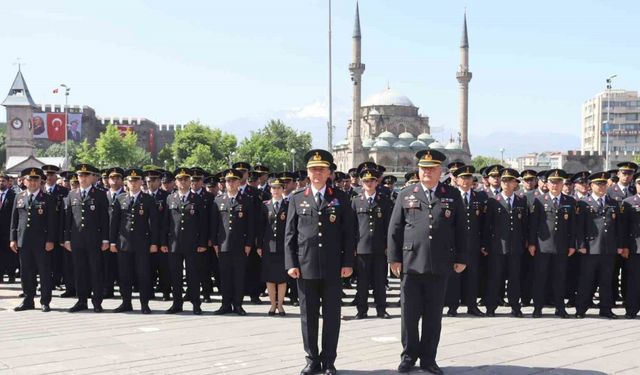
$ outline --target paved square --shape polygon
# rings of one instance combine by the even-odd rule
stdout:
[[[298,308],[287,306],[288,317],[267,317],[268,305],[245,305],[248,316],[213,316],[211,312],[219,307],[219,299],[212,304],[203,304],[205,315],[192,316],[189,304],[185,304],[186,311],[178,315],[166,315],[162,312],[169,307],[170,302],[151,301],[152,316],[138,313],[114,314],[107,311],[119,305],[120,300],[106,300],[103,305],[108,310],[101,314],[90,312],[71,314],[64,311],[76,301],[53,297],[51,313],[43,313],[38,310],[17,313],[12,310],[20,301],[18,284],[0,284],[0,374],[298,374],[304,363]],[[596,318],[597,310],[590,310],[591,318],[562,320],[551,317],[554,309],[545,309],[548,317],[539,319],[507,317],[508,308],[501,308],[497,318],[445,317],[438,359],[446,374],[620,374],[640,374],[640,320],[631,321],[623,319],[613,321]],[[341,374],[395,374],[401,350],[399,308],[393,307],[388,310],[394,317],[391,321],[372,318],[362,321],[349,320],[355,313],[355,307],[345,307],[336,366]],[[397,301],[398,283],[392,280],[391,302]],[[346,290],[349,302],[355,290]],[[615,313],[624,314],[622,308],[616,308]],[[525,314],[531,314],[531,308],[524,310]]]

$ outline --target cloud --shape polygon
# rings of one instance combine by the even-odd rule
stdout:
[[[293,108],[287,111],[286,118],[291,119],[310,119],[327,118],[328,114],[328,105],[326,101],[315,101],[313,103],[299,107]]]

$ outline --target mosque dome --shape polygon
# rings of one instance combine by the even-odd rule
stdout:
[[[386,141],[390,144],[395,141],[397,140],[397,138],[394,134],[389,131],[384,131],[378,135],[377,139],[381,139]]]
[[[462,146],[457,141],[453,141],[451,142],[445,146],[445,149],[448,150],[462,150]]]
[[[422,134],[418,135],[417,140],[424,142],[427,146],[428,145],[434,142],[435,140],[433,136],[431,134],[427,133],[420,133]]]
[[[400,140],[407,141],[407,143],[411,143],[412,141],[416,140],[416,136],[415,138],[412,133],[404,131],[403,133],[399,134],[398,139]]]
[[[362,147],[365,148],[369,148],[373,147],[373,146],[375,142],[373,139],[367,139],[363,141]]]
[[[436,141],[428,145],[429,149],[440,150],[444,150],[445,148],[440,142]]]
[[[363,106],[400,106],[415,107],[411,100],[408,97],[389,87],[388,87],[383,90],[370,96],[364,101]]]
[[[395,142],[392,147],[395,149],[408,149],[409,147],[407,143],[404,141],[400,140],[396,142]]]
[[[381,149],[390,148],[391,146],[391,145],[387,140],[381,139],[379,139],[374,143],[373,148],[377,149]]]
[[[423,141],[417,140],[415,141],[414,141],[410,144],[410,148],[416,151],[420,150],[425,149],[428,147]]]

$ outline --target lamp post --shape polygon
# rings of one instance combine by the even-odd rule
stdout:
[[[501,153],[501,164],[504,164],[504,154],[505,150],[504,148],[500,148],[499,150]]]
[[[296,151],[293,147],[290,151],[291,155],[292,167],[292,172],[295,172],[295,155]]]
[[[614,75],[609,76],[606,80],[607,100],[607,117],[605,129],[606,136],[605,147],[605,163],[604,170],[609,170],[609,143],[610,121],[610,101],[611,97],[612,81],[618,75]]]
[[[65,137],[65,142],[64,151],[65,152],[64,165],[66,170],[68,163],[68,131],[69,127],[68,116],[68,100],[70,89],[66,84],[60,84],[59,86],[65,89],[65,106],[64,110],[65,118],[65,127],[64,131]]]
[[[285,165],[288,163],[284,162],[282,163],[283,167],[283,171],[286,171],[287,170],[287,166]]]

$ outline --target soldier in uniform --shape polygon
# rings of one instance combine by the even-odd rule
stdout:
[[[422,150],[417,152],[420,182],[406,187],[399,193],[390,220],[388,238],[388,260],[395,275],[403,274],[401,285],[401,337],[403,349],[398,372],[405,373],[411,370],[420,358],[420,368],[434,374],[443,374],[436,362],[436,353],[440,337],[442,314],[448,277],[452,269],[459,274],[466,268],[466,239],[467,231],[465,210],[459,193],[453,188],[439,182],[442,169],[441,165],[447,156],[436,150]],[[422,333],[418,332],[418,323],[422,319]]]
[[[534,307],[533,318],[542,318],[542,310],[546,301],[547,284],[549,273],[553,282],[551,287],[555,309],[555,315],[565,319],[569,317],[564,305],[566,272],[568,258],[574,255],[576,243],[576,231],[577,225],[576,210],[577,204],[574,198],[561,192],[564,181],[568,177],[565,171],[560,169],[552,169],[547,172],[547,178],[549,191],[543,195],[536,198],[530,208],[528,251],[534,260],[534,269],[533,292]]]
[[[271,194],[270,187],[268,182],[270,169],[268,167],[259,163],[254,166],[254,170],[258,175],[258,184],[257,188],[259,192],[259,199],[261,202],[271,200]]]
[[[34,309],[34,298],[36,294],[37,280],[36,275],[40,273],[41,295],[41,311],[46,312],[50,311],[50,304],[52,292],[52,262],[51,252],[54,248],[57,228],[56,203],[53,196],[44,193],[40,190],[41,180],[45,178],[44,172],[37,168],[27,168],[20,173],[25,177],[27,189],[17,194],[12,210],[12,214],[10,230],[10,249],[19,255],[21,267],[21,279],[24,296],[23,302],[13,310],[18,311]]]
[[[60,168],[54,165],[45,165],[41,168],[45,175],[45,183],[43,189],[45,192],[53,197],[55,202],[56,216],[60,218],[64,207],[63,199],[67,196],[69,190],[57,184],[58,174]],[[52,263],[53,283],[54,287],[60,287],[64,281],[64,268],[63,264],[64,248],[59,245],[62,241],[61,234],[63,233],[56,229],[54,232],[56,236],[54,248],[51,253]]]
[[[630,161],[628,162],[622,162],[617,164],[618,169],[615,175],[616,175],[618,179],[616,183],[615,183],[607,189],[607,194],[621,205],[623,200],[636,194],[636,190],[632,180],[633,174],[638,170],[638,165]],[[612,284],[614,301],[618,300],[622,300],[626,292],[627,280],[627,274],[624,265],[624,260],[621,256],[617,256],[613,273],[613,279]]]
[[[207,251],[207,219],[208,213],[205,209],[203,199],[190,191],[190,180],[192,173],[189,168],[181,167],[174,172],[178,190],[170,194],[166,200],[166,207],[163,220],[164,226],[160,236],[161,251],[169,255],[173,303],[166,313],[173,314],[183,311],[183,302],[182,287],[184,264],[186,268],[187,290],[192,291],[187,295],[193,306],[193,313],[201,316],[200,283],[198,260],[198,254]]]
[[[155,288],[156,282],[161,293],[163,301],[170,301],[171,286],[168,254],[158,251],[150,254],[152,287]],[[166,206],[166,199],[169,194],[160,187],[162,175],[162,171],[153,169],[144,172],[144,177],[147,183],[147,192],[154,200],[156,204],[156,211],[159,219],[155,221],[156,225],[156,232],[159,233],[164,226],[163,222]],[[159,245],[159,240],[155,243]]]
[[[623,202],[623,210],[624,225],[623,236],[626,242],[623,255],[626,259],[625,263],[625,267],[627,274],[627,287],[625,297],[625,317],[628,319],[634,319],[640,310],[640,194],[637,193],[632,196],[627,198]],[[640,173],[636,173],[633,177],[636,187],[636,192],[640,191]]]
[[[290,199],[285,233],[285,266],[290,276],[297,280],[300,299],[302,332],[307,364],[301,372],[302,375],[311,374],[323,371],[327,375],[333,375],[337,373],[334,363],[336,359],[340,325],[341,297],[341,278],[349,277],[353,271],[355,243],[355,222],[348,195],[341,191],[327,186],[330,174],[330,167],[333,162],[333,156],[327,150],[313,149],[304,156],[311,185],[304,189],[296,191]],[[322,353],[318,349],[318,327],[321,305],[323,318]]]
[[[75,274],[76,288],[78,302],[68,310],[72,312],[87,310],[87,299],[91,296],[94,312],[98,313],[102,312],[103,288],[103,253],[109,249],[109,203],[105,192],[97,189],[92,184],[94,180],[93,175],[99,170],[88,164],[79,164],[76,168],[80,188],[76,191],[71,191],[68,196],[68,206],[65,216],[65,248],[72,253]]]
[[[16,191],[10,187],[7,175],[0,175],[0,282],[2,282],[5,274],[8,276],[8,283],[15,283],[16,270],[19,268],[19,256],[11,250],[9,246],[11,219],[14,200],[16,195]]]
[[[226,192],[215,199],[219,218],[217,228],[210,228],[213,245],[218,259],[220,270],[220,282],[222,297],[222,306],[213,314],[221,315],[233,312],[242,316],[246,315],[246,311],[242,307],[245,290],[245,274],[247,270],[247,262],[252,248],[256,242],[255,233],[256,215],[254,201],[254,196],[246,194],[240,194],[239,187],[242,176],[242,171],[235,169],[229,169],[223,172],[226,182]]]
[[[617,255],[623,254],[624,240],[622,234],[623,227],[621,221],[621,206],[612,198],[606,194],[608,174],[604,172],[598,172],[588,176],[591,183],[592,194],[582,198],[578,205],[578,216],[577,243],[578,251],[583,254],[580,269],[580,276],[576,306],[576,318],[584,318],[592,300],[594,282],[596,279],[599,290],[599,301],[600,316],[614,319],[618,317],[611,310],[614,305],[612,290],[613,272]]]
[[[162,173],[161,182],[161,186],[162,190],[163,190],[169,194],[172,194],[175,190],[175,177],[173,173],[169,171],[166,171]]]
[[[385,187],[391,191],[391,199],[394,203],[397,197],[398,193],[395,189],[395,185],[397,181],[396,177],[392,175],[383,176],[382,183]]]
[[[486,301],[487,316],[494,317],[504,282],[505,274],[508,281],[507,295],[508,303],[511,307],[511,315],[517,317],[523,317],[520,304],[521,288],[521,261],[525,248],[525,242],[527,238],[527,215],[528,211],[526,200],[513,192],[518,184],[517,180],[519,173],[511,168],[505,168],[500,171],[501,192],[487,201],[487,210],[484,222],[484,246],[488,251],[488,277]]]
[[[261,213],[262,217],[261,227],[264,228],[262,237],[258,239],[258,254],[262,259],[262,279],[266,284],[271,304],[268,316],[274,316],[277,309],[280,316],[285,316],[284,301],[287,285],[287,275],[284,263],[284,237],[285,232],[287,211],[289,202],[285,201],[283,193],[284,192],[282,183],[277,176],[270,180],[270,194],[271,198],[263,204]]]
[[[192,173],[191,180],[191,192],[201,197],[203,201],[206,213],[208,211],[206,228],[217,227],[217,223],[213,223],[209,226],[209,220],[218,220],[218,215],[215,208],[213,208],[215,196],[204,189],[204,179],[207,174],[202,168],[198,167],[191,168]],[[211,295],[213,292],[213,283],[212,278],[215,254],[210,245],[206,251],[198,254],[198,262],[201,288],[202,292],[203,302],[208,303],[212,303]],[[209,238],[208,233],[206,238]]]
[[[360,179],[363,185],[361,193],[351,199],[351,205],[356,217],[357,238],[356,255],[357,281],[357,312],[356,319],[363,319],[367,317],[368,305],[368,294],[369,285],[373,285],[373,294],[378,318],[387,319],[391,317],[386,311],[386,292],[385,285],[387,273],[387,258],[386,253],[388,228],[393,206],[390,198],[377,193],[378,179],[381,173],[376,169],[365,169],[360,172]]]
[[[483,176],[487,175],[486,176],[488,184],[486,188],[487,192],[489,198],[493,198],[499,195],[501,189],[500,172],[504,167],[498,164],[490,165],[485,168]]]
[[[479,269],[480,259],[486,252],[482,246],[483,240],[482,234],[485,209],[488,197],[485,192],[474,191],[472,187],[473,175],[475,171],[474,166],[460,166],[452,173],[456,181],[456,185],[461,195],[465,209],[466,221],[468,233],[466,237],[468,253],[467,258],[467,266],[462,274],[451,274],[447,285],[446,304],[448,308],[447,315],[453,317],[457,316],[457,309],[461,302],[466,305],[468,314],[481,317],[486,315],[478,309],[477,304],[480,278]]]
[[[114,298],[114,285],[118,280],[118,258],[115,252],[107,251],[103,253],[104,277],[103,298]],[[108,185],[107,197],[109,202],[108,211],[110,220],[116,200],[121,195],[126,193],[123,187],[123,179],[124,169],[117,167],[104,170],[103,179],[105,174],[107,176],[109,184]]]
[[[151,274],[151,254],[158,253],[159,233],[159,218],[156,200],[149,195],[141,191],[143,171],[135,168],[123,172],[128,188],[128,193],[122,194],[117,197],[113,207],[110,224],[110,242],[111,252],[117,254],[120,293],[122,297],[122,304],[114,310],[115,313],[128,312],[133,310],[131,299],[134,279],[136,279],[140,294],[141,310],[142,314],[150,314],[149,301],[152,295]]]

